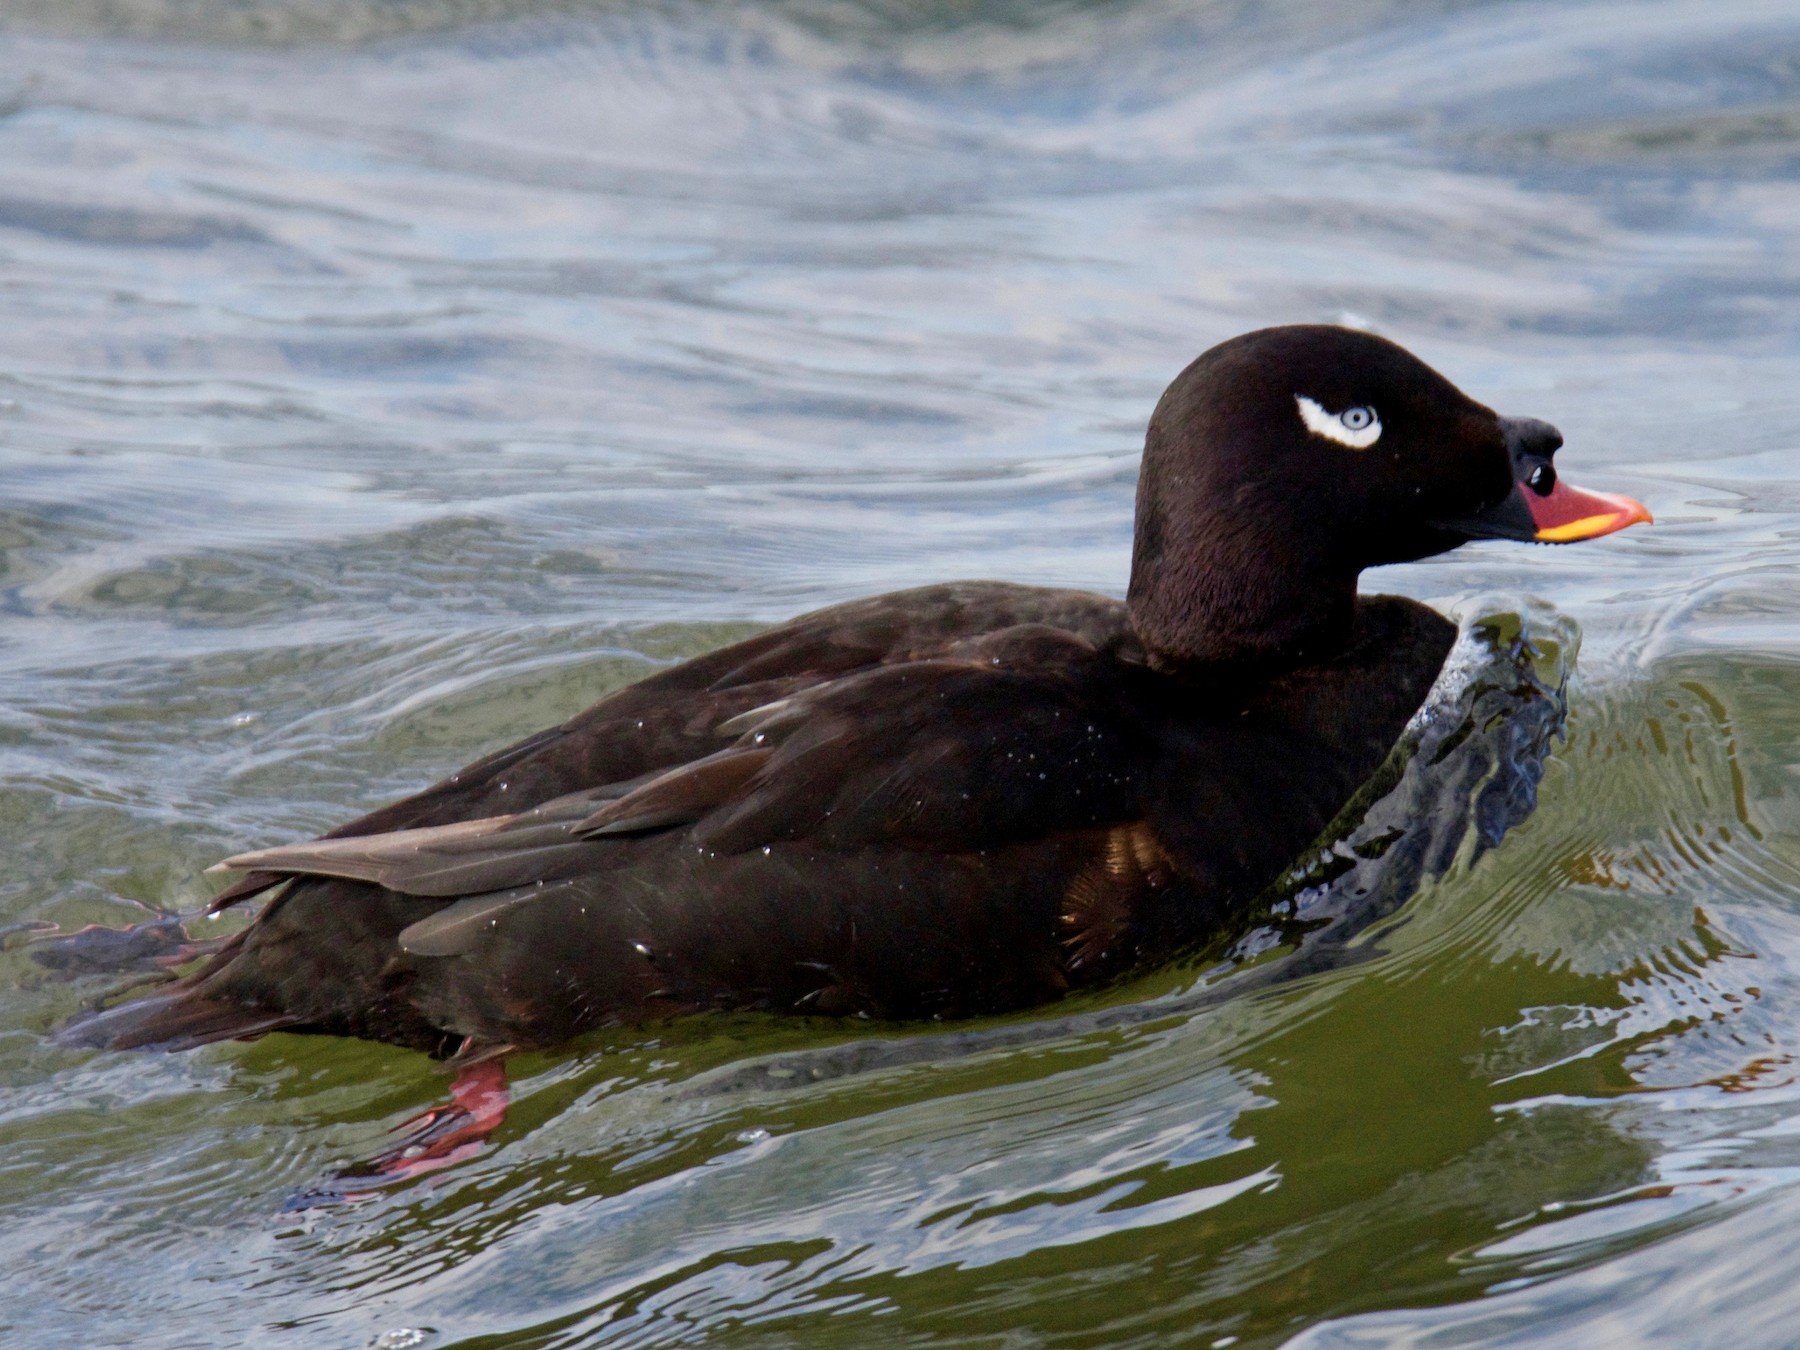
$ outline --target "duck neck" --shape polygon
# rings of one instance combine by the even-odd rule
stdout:
[[[1231,671],[1273,672],[1321,662],[1341,651],[1350,640],[1356,612],[1358,570],[1334,561],[1306,530],[1246,530],[1241,513],[1228,520],[1196,513],[1176,523],[1163,514],[1140,482],[1139,521],[1128,600],[1132,624],[1156,666],[1168,672]]]

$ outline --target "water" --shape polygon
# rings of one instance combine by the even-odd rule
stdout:
[[[516,1061],[520,1102],[486,1154],[452,1173],[360,1206],[282,1215],[280,1201],[438,1097],[444,1080],[417,1055],[288,1036],[174,1057],[72,1054],[44,1038],[98,983],[54,980],[14,937],[0,959],[0,1323],[8,1344],[188,1345],[1210,1345],[1788,1344],[1800,1203],[1800,578],[1791,541],[1800,533],[1800,12],[1775,3],[1293,3],[591,4],[526,0],[16,0],[0,19],[0,840],[0,923],[120,924],[200,903],[210,861],[327,828],[673,659],[826,601],[952,576],[1122,588],[1141,423],[1166,380],[1211,341],[1268,322],[1342,318],[1393,335],[1501,410],[1558,422],[1572,480],[1646,499],[1660,524],[1568,550],[1487,544],[1368,580],[1451,607],[1541,596],[1584,631],[1566,738],[1547,762],[1538,811],[1496,849],[1425,886],[1374,959],[1198,1009],[1181,1004],[1194,972],[1162,971],[1102,1001],[1145,1014],[1012,1037],[1046,1016],[983,1025],[991,1046],[813,1075],[854,1028],[712,1019]]]

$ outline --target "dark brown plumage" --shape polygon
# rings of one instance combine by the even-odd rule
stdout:
[[[280,885],[261,915],[200,970],[171,988],[70,1025],[63,1036],[86,1045],[180,1047],[278,1029],[362,1036],[465,1059],[564,1040],[591,1028],[713,1008],[888,1017],[957,1016],[1037,1004],[1219,934],[1312,841],[1382,762],[1425,697],[1455,636],[1448,621],[1409,600],[1355,594],[1361,568],[1440,552],[1478,535],[1580,539],[1648,517],[1636,503],[1557,486],[1549,461],[1561,438],[1545,424],[1499,418],[1391,342],[1338,328],[1296,327],[1255,332],[1212,349],[1173,382],[1148,427],[1129,600],[983,581],[936,586],[833,607],[653,676],[429,789],[312,842],[232,859],[248,875],[219,898],[229,904]]]

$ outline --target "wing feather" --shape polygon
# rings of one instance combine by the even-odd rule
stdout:
[[[898,632],[893,614],[879,605],[830,612],[631,686],[570,723],[501,751],[433,789],[314,841],[234,855],[214,869],[248,874],[224,894],[241,898],[290,875],[339,877],[418,897],[479,898],[518,892],[507,904],[524,903],[540,885],[629,863],[634,838],[687,828],[701,846],[732,854],[783,840],[808,839],[828,850],[880,843],[968,850],[1131,818],[1139,797],[1129,729],[1104,716],[1119,665],[1083,634],[1036,621],[968,635],[970,596],[991,608],[1032,594],[1017,588],[946,590],[931,623]],[[494,813],[505,774],[525,800],[580,774],[624,765],[636,775],[554,795],[528,811]],[[1080,597],[1086,624],[1101,637],[1121,607],[1097,597]],[[491,809],[469,818],[441,819],[457,803]],[[897,655],[907,643],[931,654],[913,661]]]
[[[773,750],[753,744],[733,747],[658,776],[592,814],[578,825],[578,833],[585,838],[637,833],[691,823],[732,798],[772,758]]]
[[[348,838],[330,838],[236,855],[208,870],[235,870],[282,875],[328,876],[371,882],[406,895],[455,897],[573,876],[594,863],[596,848],[576,833],[598,803],[628,794],[636,782],[565,795],[529,812]]]

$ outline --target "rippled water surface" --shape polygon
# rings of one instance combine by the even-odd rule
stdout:
[[[0,9],[0,805],[0,1337],[15,1345],[902,1345],[1791,1344],[1800,1185],[1800,12],[1790,3],[1234,3],[809,0],[744,5],[501,0],[18,0]],[[519,1105],[479,1159],[362,1205],[283,1214],[282,1200],[438,1097],[445,1079],[416,1054],[288,1035],[168,1057],[58,1050],[45,1033],[108,980],[60,977],[30,957],[37,925],[124,924],[200,904],[216,857],[326,829],[674,659],[816,604],[937,578],[990,576],[1122,591],[1141,424],[1164,383],[1204,345],[1269,321],[1366,323],[1410,346],[1488,403],[1560,424],[1571,478],[1645,498],[1660,524],[1573,549],[1487,544],[1367,580],[1454,608],[1539,596],[1583,629],[1567,727],[1527,823],[1420,892],[1370,961],[1198,1008],[1179,969],[1105,996],[1132,1018],[990,1023],[957,1033],[711,1019],[515,1061]]]

